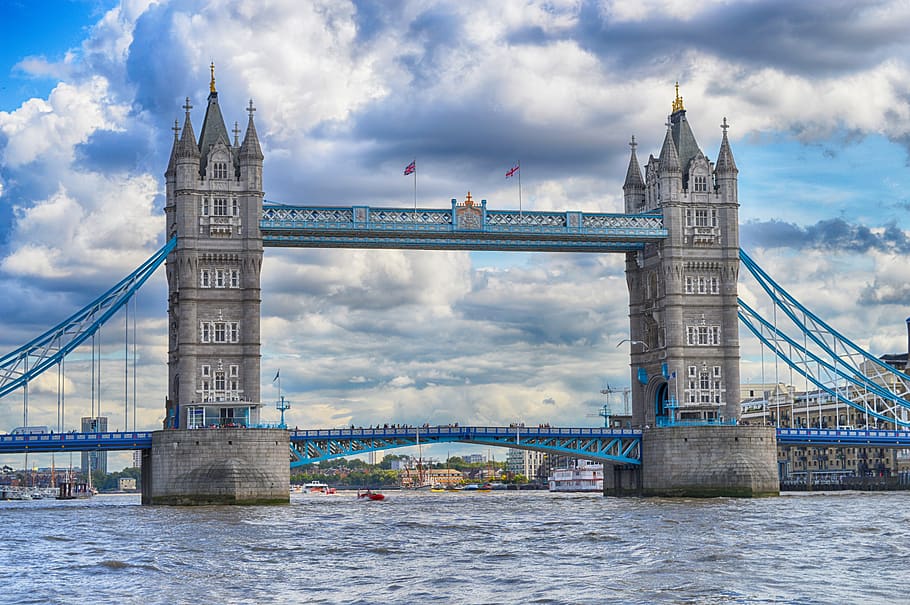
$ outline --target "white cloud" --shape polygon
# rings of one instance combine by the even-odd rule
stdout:
[[[100,129],[120,129],[129,107],[112,103],[109,93],[108,82],[102,77],[93,77],[83,83],[75,85],[62,82],[56,86],[47,100],[31,99],[14,112],[0,112],[0,132],[7,137],[7,143],[3,151],[3,163],[10,169],[19,168],[40,158],[43,162],[51,158],[59,162],[67,162],[72,160],[74,148],[77,144],[85,142],[90,134]]]

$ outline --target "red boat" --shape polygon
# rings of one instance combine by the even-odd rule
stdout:
[[[358,491],[357,496],[359,500],[364,498],[375,501],[381,501],[385,499],[384,494],[372,492],[371,490],[366,490],[368,491],[362,492]]]

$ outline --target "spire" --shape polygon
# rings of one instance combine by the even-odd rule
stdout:
[[[248,160],[253,160],[262,161],[264,157],[262,153],[253,119],[253,113],[256,111],[251,98],[248,105],[249,118],[247,128],[243,142],[240,148],[240,155],[241,161]]]
[[[214,80],[214,68],[212,64],[212,78],[210,86],[210,91],[206,113],[200,135],[198,149],[202,156],[202,163],[203,171],[207,160],[211,147],[221,140],[225,146],[230,147],[230,139],[220,109],[218,102],[218,94],[215,89]]]
[[[662,148],[659,156],[658,165],[661,172],[672,171],[677,173],[681,172],[680,164],[676,146],[673,139],[670,120],[667,123],[667,130]]]
[[[644,183],[636,153],[637,144],[633,135],[629,144],[631,148],[631,152],[629,164],[623,188],[624,191],[644,190]]]
[[[165,174],[167,176],[175,174],[177,151],[179,144],[178,134],[180,130],[177,119],[175,119],[172,129],[174,133],[174,138],[167,168]]]
[[[736,175],[738,172],[729,143],[727,135],[728,126],[726,117],[724,117],[721,127],[723,131],[723,136],[715,168],[715,173],[723,173]]]
[[[672,104],[672,112],[674,113],[680,111],[685,111],[683,104],[683,100],[679,93],[679,82],[677,81],[675,85],[676,93],[676,97]]]
[[[199,151],[195,141],[195,136],[190,117],[190,111],[193,107],[190,102],[190,98],[187,97],[184,107],[185,111],[185,120],[177,152],[177,157],[182,157],[199,158]]]

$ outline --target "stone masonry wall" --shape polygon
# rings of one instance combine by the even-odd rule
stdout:
[[[143,459],[142,504],[198,505],[209,504],[269,504],[289,502],[289,435],[287,431],[274,429],[202,429],[198,430],[166,430],[153,433],[151,451]]]
[[[669,427],[644,430],[642,438],[642,494],[648,496],[710,497],[717,496],[750,497],[779,495],[779,487],[775,434],[773,428],[745,426],[694,426],[690,427]]]

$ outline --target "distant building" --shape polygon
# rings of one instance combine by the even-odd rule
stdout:
[[[485,457],[481,454],[469,454],[470,455],[461,456],[465,463],[470,464],[476,464],[485,462]]]
[[[506,470],[513,475],[523,475],[529,480],[537,479],[540,475],[540,470],[546,466],[547,455],[543,452],[509,448],[506,461]]]
[[[90,452],[82,452],[82,456],[81,463],[83,472],[90,468],[92,472],[99,470],[107,474],[107,451],[92,451]],[[103,432],[107,432],[108,428],[108,417],[82,417],[81,422],[81,429],[83,433]]]
[[[136,491],[137,487],[137,482],[135,478],[127,478],[121,477],[118,481],[118,487],[119,491]]]

